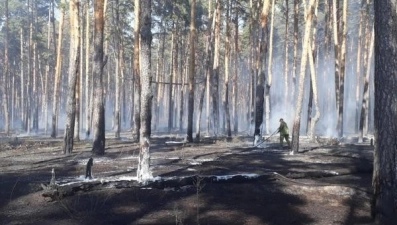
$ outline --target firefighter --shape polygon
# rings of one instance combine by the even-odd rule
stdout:
[[[280,123],[280,127],[279,125],[278,132],[276,133],[280,133],[280,144],[282,149],[283,147],[283,140],[285,139],[290,149],[291,147],[289,139],[289,132],[288,127],[285,121],[284,121],[281,117],[279,121]]]

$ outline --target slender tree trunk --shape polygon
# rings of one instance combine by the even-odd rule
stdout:
[[[215,24],[214,31],[214,36],[215,40],[214,45],[214,56],[212,74],[212,82],[211,86],[212,94],[212,112],[214,120],[214,131],[216,135],[218,135],[219,123],[219,85],[220,67],[219,63],[220,59],[220,41],[221,19],[221,4],[220,0],[217,0],[216,3]]]
[[[344,129],[344,125],[343,127],[344,122],[344,118],[343,114],[344,110],[344,88],[346,68],[346,53],[347,31],[347,10],[348,0],[343,0],[343,12],[341,30],[342,28],[342,37],[341,41],[342,41],[340,48],[340,75],[339,92],[340,94],[338,112],[338,125],[337,123],[338,136],[339,138],[343,137]]]
[[[273,49],[274,29],[274,24],[275,4],[275,0],[272,0],[272,4],[271,11],[272,14],[271,19],[270,31],[269,46],[269,56],[268,69],[268,73],[266,82],[265,97],[265,115],[266,133],[269,134],[270,132],[270,116],[271,110],[270,105],[271,107],[271,101],[270,103],[271,98],[270,94],[272,83],[272,79],[273,59]]]
[[[189,88],[188,107],[188,115],[187,134],[187,138],[188,142],[193,142],[193,124],[194,104],[194,99],[195,85],[194,81],[195,75],[195,52],[196,30],[195,20],[196,16],[196,9],[195,11],[196,5],[196,0],[191,0],[191,13],[190,34],[190,43],[189,72],[189,80],[188,84]]]
[[[20,100],[21,108],[21,114],[22,126],[25,131],[26,131],[27,127],[26,122],[26,111],[25,88],[25,83],[24,64],[24,45],[23,47],[24,40],[23,29],[22,27],[20,31],[21,33],[20,39],[21,37],[20,46],[20,54],[21,68],[20,72],[21,80],[21,102]]]
[[[236,136],[237,134],[239,129],[239,125],[238,120],[239,122],[238,111],[238,75],[239,61],[238,57],[239,55],[239,46],[238,44],[239,40],[238,35],[239,37],[239,32],[238,25],[239,27],[238,20],[238,11],[236,11],[235,17],[233,23],[234,21],[234,62],[233,87],[233,116],[233,131]]]
[[[6,135],[9,135],[10,129],[10,120],[9,111],[8,90],[8,85],[9,71],[9,56],[8,47],[9,49],[8,41],[8,37],[9,31],[8,33],[9,25],[8,27],[9,22],[8,5],[8,0],[5,0],[4,5],[5,3],[5,28],[4,26],[5,32],[5,42],[4,51],[5,60],[4,65],[5,63],[4,73],[1,86],[2,86],[3,97],[2,100],[5,122],[4,126],[4,130]]]
[[[121,126],[121,82],[120,78],[122,71],[122,63],[123,57],[122,53],[121,40],[122,39],[121,32],[122,30],[119,17],[119,1],[117,0],[115,1],[116,7],[115,11],[116,17],[116,30],[117,28],[116,37],[116,45],[118,50],[117,55],[116,53],[117,59],[115,77],[116,88],[115,93],[115,111],[114,115],[115,125],[115,138],[120,138]]]
[[[60,102],[59,94],[60,84],[62,79],[61,75],[62,63],[62,56],[61,52],[62,48],[63,30],[63,26],[66,3],[65,0],[61,0],[61,11],[59,21],[58,39],[57,50],[56,68],[55,73],[55,83],[53,96],[52,115],[52,128],[51,135],[52,139],[57,137],[57,132],[58,126],[57,126],[59,106],[59,100]]]
[[[139,58],[140,50],[140,42],[139,38],[140,22],[140,11],[141,6],[140,5],[141,1],[139,0],[135,0],[134,3],[135,8],[134,9],[134,17],[135,21],[134,26],[134,60],[133,64],[134,76],[134,130],[133,134],[137,135],[136,136],[136,139],[139,143],[140,139],[140,135],[141,121],[140,115],[141,108],[141,92],[140,69],[140,62]]]
[[[313,93],[313,99],[315,106],[315,114],[311,120],[310,125],[309,135],[311,140],[314,142],[315,140],[315,129],[316,125],[319,120],[321,115],[319,105],[318,96],[317,79],[317,75],[315,67],[317,52],[316,42],[317,34],[317,19],[318,1],[316,1],[315,6],[313,18],[313,38],[311,42],[310,51],[308,54],[310,66],[311,82],[311,89]]]
[[[90,6],[90,2],[91,1],[87,0],[85,11],[86,18],[85,39],[86,43],[85,44],[85,93],[85,105],[86,111],[85,109],[86,117],[86,138],[89,138],[90,134],[91,126],[91,112],[92,108],[91,106],[92,98],[90,98],[90,93],[91,95],[90,88],[92,79],[89,67],[90,63],[90,12],[89,10]]]
[[[44,88],[43,100],[43,104],[44,124],[44,130],[45,134],[47,134],[48,126],[48,112],[49,94],[48,90],[49,86],[48,81],[49,83],[49,77],[52,60],[48,57],[46,60]],[[48,16],[48,21],[47,30],[48,28],[47,35],[47,51],[51,53],[51,42],[56,40],[52,40],[51,31],[54,18],[53,14],[54,2],[55,1],[51,0],[50,5],[48,12],[49,18]]]
[[[227,0],[226,17],[226,27],[225,48],[225,74],[223,92],[223,107],[225,112],[226,124],[226,129],[227,137],[231,137],[230,113],[229,104],[229,90],[230,58],[231,50],[230,41],[231,37],[230,30],[230,0]]]
[[[293,125],[292,139],[291,154],[297,153],[299,148],[299,143],[300,123],[302,110],[304,90],[304,86],[306,74],[306,70],[308,54],[311,38],[312,19],[313,17],[315,5],[317,0],[310,0],[308,7],[310,7],[306,11],[305,20],[306,24],[305,25],[305,30],[304,37],[302,43],[302,60],[300,69],[299,88],[297,103],[294,120]]]
[[[358,142],[361,143],[363,142],[363,136],[367,134],[368,129],[367,126],[369,111],[369,84],[371,69],[370,63],[372,59],[373,52],[374,38],[374,32],[372,29],[371,36],[370,46],[368,50],[369,51],[364,54],[368,54],[368,65],[364,81],[363,95],[361,112],[360,116],[359,131],[359,138]]]
[[[292,103],[295,102],[296,82],[296,76],[298,61],[298,46],[299,26],[299,4],[300,0],[294,0],[294,33],[293,60],[292,79],[292,84],[291,89],[292,87],[291,93],[292,91],[291,99]]]
[[[212,0],[208,0],[208,15],[207,32],[206,53],[206,72],[205,70],[206,76],[206,119],[207,133],[209,136],[210,130],[210,121],[211,123],[210,116],[211,115],[210,108],[210,104],[212,88],[211,87],[212,74],[211,65],[213,53],[213,44],[214,33],[215,17],[212,16]]]
[[[362,74],[361,76],[362,63],[361,58],[362,60],[363,32],[364,14],[364,10],[365,0],[361,0],[360,17],[359,26],[359,30],[357,48],[357,54],[356,75],[356,112],[355,127],[355,131],[358,132],[360,124],[360,94],[361,80]]]
[[[285,24],[285,49],[284,76],[284,105],[283,114],[285,114],[287,113],[287,109],[286,107],[289,103],[288,98],[290,97],[289,92],[290,91],[289,86],[289,45],[290,47],[289,40],[289,0],[287,0],[285,1],[286,7],[285,5],[286,9],[285,16],[286,17]]]
[[[140,72],[142,85],[141,94],[141,112],[140,116],[141,120],[140,139],[140,144],[139,161],[137,171],[137,177],[139,182],[146,183],[152,176],[150,169],[150,146],[151,112],[152,97],[151,88],[152,77],[151,72],[151,45],[152,41],[151,24],[151,1],[141,1],[141,19],[142,25],[139,32],[140,40]]]
[[[94,45],[93,80],[94,100],[93,106],[94,110],[93,115],[93,119],[94,135],[92,152],[96,155],[103,155],[105,152],[105,112],[103,90],[103,68],[106,63],[106,59],[104,62],[104,53],[103,49],[104,39],[104,27],[105,23],[104,10],[104,0],[96,0],[94,4],[94,12],[95,16],[94,25],[95,29],[94,38]]]
[[[171,52],[172,50],[171,59],[171,74],[169,83],[168,96],[168,107],[169,105],[168,112],[168,132],[172,132],[171,131],[174,126],[174,112],[175,102],[173,97],[175,97],[176,95],[173,96],[174,90],[173,85],[174,81],[177,81],[176,76],[177,78],[177,74],[178,54],[178,34],[177,36],[178,31],[176,27],[175,22],[174,21],[174,26],[172,34],[172,39]]]
[[[74,137],[75,122],[76,112],[76,94],[79,90],[76,90],[76,86],[78,78],[79,71],[80,55],[80,38],[79,15],[79,0],[72,0],[69,2],[70,16],[70,39],[69,62],[69,70],[68,72],[69,78],[67,102],[66,110],[67,112],[67,118],[66,122],[64,138],[63,149],[64,154],[69,154],[73,151]]]
[[[375,18],[375,72],[375,108],[374,113],[375,123],[375,140],[374,167],[372,184],[374,192],[372,204],[372,215],[377,223],[375,224],[390,225],[395,224],[397,216],[397,148],[396,150],[397,142],[396,136],[397,124],[395,121],[396,117],[397,97],[396,87],[397,77],[396,73],[397,69],[397,64],[394,62],[397,57],[397,22],[395,19],[397,8],[397,4],[396,0],[374,0]]]

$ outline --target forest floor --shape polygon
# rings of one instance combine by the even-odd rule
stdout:
[[[358,144],[351,140],[340,142],[330,139],[318,139],[322,144],[309,142],[306,137],[300,137],[300,153],[293,155],[289,155],[289,149],[279,149],[277,136],[257,147],[252,147],[252,137],[237,137],[230,140],[204,138],[202,142],[191,144],[181,144],[177,135],[154,134],[151,143],[151,164],[154,180],[145,185],[137,183],[135,179],[138,159],[138,144],[133,142],[126,133],[122,139],[107,138],[105,156],[92,156],[90,140],[75,142],[74,153],[65,156],[62,151],[62,139],[45,138],[44,135],[24,137],[0,137],[0,224],[56,224],[60,225],[117,224],[226,224],[279,225],[290,224],[372,224],[370,212],[373,147],[367,142]],[[57,198],[43,197],[43,185],[49,185],[52,167],[55,170],[57,187],[73,187],[69,195]],[[85,166],[91,155],[94,159],[93,172],[93,180],[84,180]]]

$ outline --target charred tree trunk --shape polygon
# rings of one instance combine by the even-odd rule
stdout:
[[[103,46],[104,42],[104,27],[105,23],[104,12],[104,0],[96,0],[94,6],[94,12],[95,16],[94,23],[95,30],[94,39],[94,55],[93,78],[94,101],[93,106],[93,118],[94,136],[92,152],[96,155],[103,155],[105,152],[105,112],[103,90],[103,68],[107,62],[104,59],[104,50]]]
[[[152,81],[151,68],[151,45],[152,41],[151,24],[151,1],[141,1],[141,19],[142,25],[139,30],[140,46],[140,71],[142,88],[141,91],[141,110],[140,115],[141,121],[140,138],[140,142],[139,161],[137,171],[137,177],[139,182],[147,183],[146,182],[153,177],[150,170],[150,145],[151,121],[151,108],[152,100],[151,85]]]
[[[375,17],[375,93],[375,145],[374,162],[373,181],[372,181],[374,192],[372,206],[372,215],[375,217],[377,224],[395,224],[397,216],[397,152],[396,148],[397,144],[396,134],[397,126],[396,120],[397,94],[396,90],[397,74],[396,76],[397,66],[395,60],[397,57],[397,22],[395,19],[397,8],[397,0],[378,0],[374,1]]]
[[[264,104],[265,80],[265,61],[267,49],[267,35],[268,21],[268,17],[270,6],[270,0],[264,0],[263,5],[261,17],[261,27],[259,43],[259,53],[257,65],[260,70],[256,87],[256,96],[255,101],[256,105],[255,116],[255,130],[254,135],[256,136],[261,135],[260,129],[263,122]]]
[[[216,135],[218,134],[219,124],[219,89],[219,83],[220,67],[219,63],[220,59],[220,41],[221,19],[221,8],[222,8],[220,0],[217,0],[216,6],[215,21],[214,33],[215,37],[214,52],[214,56],[212,74],[212,83],[211,87],[212,93],[212,112],[214,124],[214,131]]]
[[[223,107],[225,112],[226,124],[226,131],[227,137],[231,137],[230,113],[229,104],[229,85],[230,57],[230,38],[230,7],[230,2],[231,1],[227,0],[226,19],[226,28],[225,49],[225,74],[223,92]]]
[[[195,74],[195,46],[196,32],[195,17],[196,13],[195,9],[196,5],[196,0],[191,0],[191,13],[190,34],[190,47],[189,68],[189,80],[188,84],[189,88],[188,105],[188,114],[187,135],[187,141],[189,142],[193,142],[193,125],[194,103],[194,98],[195,86],[194,82]]]
[[[239,40],[238,35],[239,37],[239,32],[238,25],[239,27],[238,20],[238,11],[236,11],[236,14],[233,22],[234,24],[234,62],[233,87],[233,131],[235,135],[237,134],[239,129],[239,125],[238,120],[239,122],[238,111],[238,75],[239,61],[238,57],[239,55],[239,46],[238,44]]]

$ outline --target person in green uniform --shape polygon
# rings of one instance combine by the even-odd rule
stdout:
[[[278,129],[278,132],[276,133],[280,133],[280,144],[282,149],[283,147],[283,143],[284,139],[285,139],[289,147],[291,148],[290,142],[289,139],[289,132],[288,127],[285,121],[281,118],[280,119],[280,125]]]

